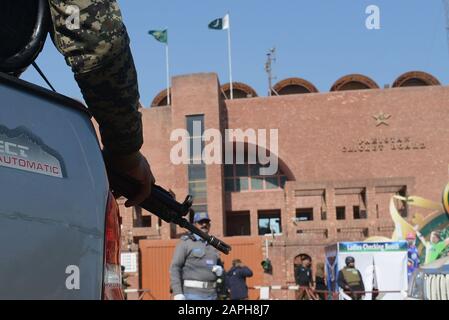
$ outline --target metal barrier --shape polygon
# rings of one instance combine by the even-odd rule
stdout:
[[[355,298],[363,296],[367,294],[371,294],[377,297],[383,294],[394,293],[399,293],[406,297],[408,292],[398,290],[384,291],[357,291],[345,292],[341,290],[337,292],[325,290],[317,290],[313,288],[309,287],[294,285],[273,285],[271,286],[258,286],[248,287],[248,289],[253,290],[259,290],[260,294],[258,300],[270,300],[270,292],[273,290],[287,290],[295,292],[295,300],[340,300],[341,298],[344,300],[353,300],[355,296]]]
[[[307,287],[295,285],[276,285],[272,286],[258,286],[248,287],[249,290],[259,290],[260,294],[257,300],[271,300],[269,292],[273,290],[278,291],[286,290],[295,292],[295,300],[353,300],[353,296],[362,296],[368,294],[376,295],[378,296],[382,294],[393,293],[401,293],[406,295],[406,292],[397,290],[398,291],[353,291],[349,294],[341,290],[339,292],[335,292],[326,290],[317,290],[310,287]],[[148,294],[152,300],[157,300],[151,293],[149,289],[125,289],[124,293],[140,293],[140,294],[137,300],[142,300]]]
[[[140,294],[137,300],[143,300],[143,299],[146,294],[150,295],[151,299],[156,300],[151,294],[149,289],[125,289],[124,292],[128,294],[129,293],[140,293]]]

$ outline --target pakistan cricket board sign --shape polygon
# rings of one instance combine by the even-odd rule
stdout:
[[[0,167],[4,167],[53,177],[62,178],[66,176],[62,159],[57,154],[57,153],[44,144],[41,140],[29,132],[24,128],[19,128],[10,130],[0,125]]]

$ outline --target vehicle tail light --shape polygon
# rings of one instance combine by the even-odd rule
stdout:
[[[106,213],[105,236],[104,265],[103,275],[104,273],[103,285],[103,300],[124,300],[124,294],[122,284],[122,276],[120,258],[120,235],[119,212],[118,204],[112,194],[113,193],[109,193]]]

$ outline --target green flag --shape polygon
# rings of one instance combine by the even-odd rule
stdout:
[[[156,40],[162,43],[168,44],[168,31],[166,30],[150,30],[148,33],[153,36]]]
[[[229,29],[229,16],[228,13],[225,17],[216,19],[209,23],[208,27],[210,28],[208,29],[220,30],[224,30]]]

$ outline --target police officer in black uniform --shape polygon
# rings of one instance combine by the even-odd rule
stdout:
[[[310,256],[305,254],[300,255],[301,263],[295,267],[295,279],[296,283],[299,287],[296,296],[296,300],[309,300],[313,298],[313,294],[311,290],[313,283],[313,277],[311,268],[311,264],[312,260]]]

